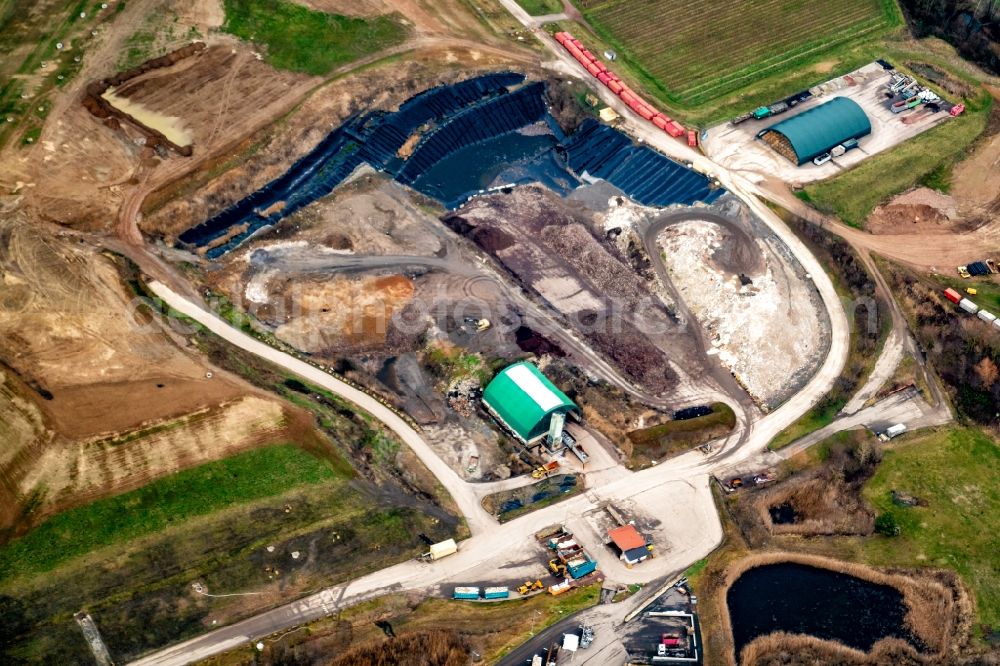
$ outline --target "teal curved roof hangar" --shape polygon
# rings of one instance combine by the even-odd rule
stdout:
[[[836,146],[850,139],[858,139],[871,133],[871,123],[864,111],[855,101],[846,97],[835,97],[829,101],[763,130],[757,136],[764,139],[780,153],[800,165],[829,151]]]
[[[500,371],[483,392],[483,401],[488,411],[521,440],[531,445],[547,433],[552,414],[559,412],[579,411],[578,407],[531,363],[518,362]]]

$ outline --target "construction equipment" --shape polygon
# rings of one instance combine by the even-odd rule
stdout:
[[[593,641],[594,637],[594,631],[592,627],[581,624],[580,629],[581,635],[579,645],[579,647],[585,649],[589,648]]]
[[[978,293],[976,288],[971,287],[966,289],[966,293],[974,296]]]
[[[523,596],[530,592],[544,589],[544,584],[540,580],[532,581],[528,580],[518,587],[518,593]]]
[[[971,277],[971,275],[968,270],[966,266],[958,266],[957,269],[958,274],[963,278],[967,279]]]
[[[546,464],[535,469],[531,474],[532,478],[537,479],[545,478],[551,473],[559,468],[559,463],[556,459]]]
[[[567,567],[560,559],[556,558],[549,561],[548,566],[553,575],[565,578],[567,571]]]

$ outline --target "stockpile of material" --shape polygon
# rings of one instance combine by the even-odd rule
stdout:
[[[671,136],[676,138],[682,136],[685,132],[683,126],[657,110],[649,104],[622,82],[620,78],[603,64],[576,39],[566,32],[557,32],[555,38],[572,56],[586,68],[588,72],[622,99],[633,111]]]

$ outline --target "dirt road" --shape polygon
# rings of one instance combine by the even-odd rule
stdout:
[[[440,458],[420,435],[395,412],[368,394],[349,385],[314,366],[275,349],[237,330],[221,319],[193,302],[182,297],[163,284],[155,281],[149,284],[150,289],[170,307],[193,319],[230,343],[288,370],[308,381],[328,389],[366,411],[395,433],[420,459],[452,495],[465,518],[472,533],[477,534],[488,530],[495,524],[466,483]]]

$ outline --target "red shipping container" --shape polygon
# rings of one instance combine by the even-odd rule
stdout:
[[[600,62],[595,60],[595,63],[599,69],[603,72],[608,72],[607,68],[604,64]]]
[[[697,147],[697,136],[695,130],[689,128],[687,135],[687,139],[689,147]]]
[[[672,137],[676,138],[684,134],[684,128],[680,124],[675,121],[671,121],[668,125],[666,130]]]
[[[554,36],[557,42],[563,45],[569,37],[568,33],[564,32],[557,32]]]
[[[586,67],[588,71],[591,75],[596,77],[601,73],[599,69],[592,63],[587,63]]]
[[[609,84],[611,80],[606,72],[599,72],[597,75],[598,80],[605,85]]]
[[[582,50],[584,48],[582,44],[578,39],[572,38],[571,40],[572,42],[577,48]]]
[[[667,125],[667,121],[660,115],[657,115],[652,118],[652,123],[662,130],[666,130],[665,129]]]
[[[955,289],[949,288],[944,290],[944,295],[952,302],[957,304],[963,298]]]
[[[618,80],[611,79],[608,83],[608,87],[613,93],[617,94],[621,94],[623,91],[623,87]]]

